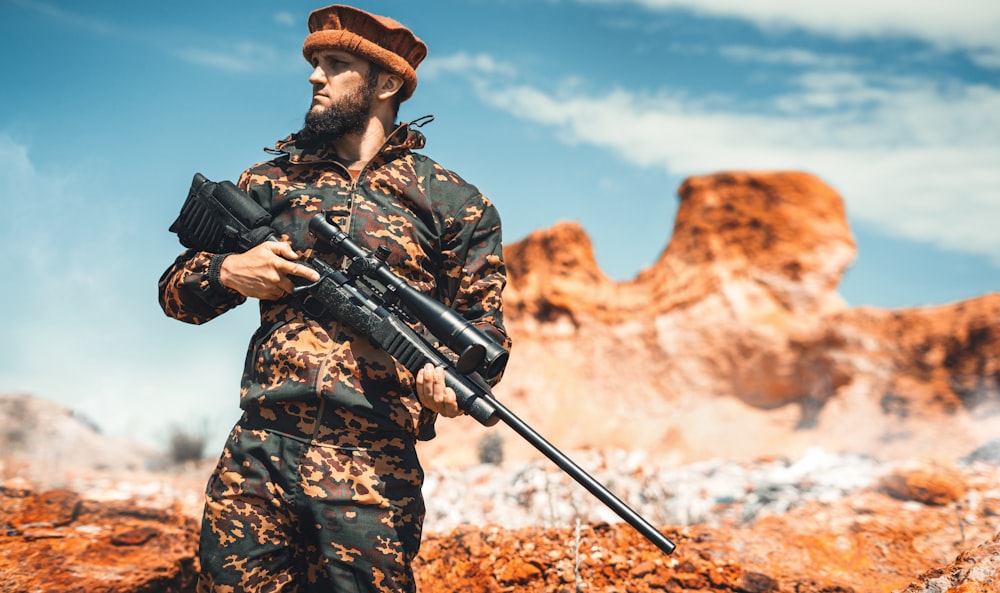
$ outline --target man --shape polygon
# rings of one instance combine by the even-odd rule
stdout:
[[[208,485],[200,543],[201,591],[416,591],[411,565],[420,543],[424,507],[421,492],[423,473],[415,452],[415,440],[433,438],[435,417],[459,415],[454,393],[445,386],[442,370],[426,367],[415,376],[336,319],[303,304],[291,291],[296,281],[319,279],[316,271],[300,262],[307,249],[339,266],[307,232],[308,220],[323,211],[357,243],[373,251],[380,245],[390,248],[387,264],[398,276],[455,310],[506,348],[510,343],[502,323],[501,293],[505,283],[499,214],[489,200],[455,174],[413,150],[423,147],[423,137],[408,124],[394,125],[399,104],[409,98],[417,84],[416,68],[426,54],[426,45],[399,22],[346,6],[332,6],[312,12],[302,54],[312,65],[312,101],[302,130],[277,143],[273,159],[245,170],[237,185],[273,215],[272,225],[284,242],[265,242],[243,253],[218,254],[186,250],[159,279],[160,304],[168,315],[189,323],[202,324],[251,298],[259,300],[261,324],[250,341],[241,388],[242,417],[232,431]]]

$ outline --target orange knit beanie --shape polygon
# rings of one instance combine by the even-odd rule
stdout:
[[[400,91],[400,101],[408,99],[417,87],[416,69],[427,53],[427,46],[402,24],[390,18],[369,13],[349,6],[333,5],[311,12],[308,21],[310,34],[305,39],[302,50],[305,59],[311,63],[313,53],[322,49],[340,49],[366,58],[388,71],[401,77],[404,83]]]

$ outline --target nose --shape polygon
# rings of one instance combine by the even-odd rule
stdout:
[[[313,84],[324,84],[324,74],[322,68],[316,66],[310,75],[308,81]]]

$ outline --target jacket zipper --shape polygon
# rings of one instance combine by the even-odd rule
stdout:
[[[315,441],[317,440],[320,429],[322,426],[325,413],[325,409],[327,401],[326,397],[320,391],[319,398],[320,400],[316,418],[310,440]],[[327,364],[323,364],[324,368]]]
[[[351,175],[347,167],[338,161],[326,161],[340,167],[350,180],[349,202],[346,209],[348,213],[346,223],[348,228],[344,231],[351,235],[351,228],[354,218],[354,208],[356,204],[356,197],[359,184],[370,168],[371,163],[373,159],[369,159],[359,172],[356,178]],[[322,425],[327,399],[322,394],[319,383],[330,363],[330,353],[325,358],[316,379],[317,383],[314,389],[319,395],[320,400],[316,422],[313,428],[311,438],[314,442],[318,437],[319,431]],[[385,141],[376,152],[376,156],[380,155],[388,144],[390,139],[403,127],[408,124],[401,124],[389,134]],[[342,322],[338,320],[333,328],[333,335],[335,336],[340,333]]]

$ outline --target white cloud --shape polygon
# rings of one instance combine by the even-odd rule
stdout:
[[[32,0],[15,0],[15,4],[27,9],[31,10],[48,18],[77,30],[81,30],[93,35],[105,37],[125,37],[124,31],[104,20],[72,12],[56,7],[49,3]]]
[[[442,57],[428,57],[420,66],[420,73],[423,78],[430,79],[445,73],[456,73],[469,75],[476,74],[497,74],[511,76],[516,74],[516,70],[509,64],[496,60],[492,56],[484,54],[471,54],[464,52],[454,54]]]
[[[252,42],[242,41],[229,45],[210,49],[202,47],[190,47],[177,50],[174,53],[183,60],[200,65],[225,71],[238,73],[249,72],[257,72],[275,69],[285,60],[284,56],[270,46]],[[297,62],[302,59],[299,55]]]
[[[773,64],[784,64],[803,67],[824,68],[843,68],[852,66],[857,60],[851,56],[822,54],[798,48],[766,49],[749,46],[730,45],[719,48],[718,53],[722,56],[734,61]]]
[[[20,144],[6,134],[0,134],[0,161],[6,169],[6,174],[10,176],[8,181],[16,184],[11,191],[5,192],[7,196],[25,189],[24,182],[33,178],[37,175],[28,155],[28,149],[26,145]]]
[[[552,127],[568,144],[586,144],[604,148],[639,166],[660,167],[677,176],[704,174],[726,169],[770,170],[789,169],[812,171],[842,194],[850,216],[867,221],[886,232],[957,251],[988,255],[1000,266],[1000,235],[995,230],[1000,210],[1000,90],[982,85],[936,82],[915,78],[875,78],[852,72],[834,72],[822,74],[808,73],[794,80],[797,89],[783,95],[758,112],[723,107],[727,102],[707,102],[668,92],[645,96],[621,89],[598,95],[544,90],[495,82],[476,85],[483,101],[523,119]]]
[[[933,0],[922,2],[907,0],[842,0],[838,2],[803,2],[799,0],[635,0],[628,1],[652,10],[683,9],[709,16],[745,19],[764,29],[780,29],[797,28],[841,38],[899,36],[920,39],[943,49],[960,49],[966,51],[983,66],[1000,66],[1000,4],[994,0]],[[622,0],[578,0],[583,3],[600,4],[620,4]]]
[[[262,72],[280,72],[287,69],[290,63],[301,67],[301,54],[290,55],[281,53],[272,45],[235,38],[229,42],[223,38],[202,39],[197,46],[186,45],[188,41],[179,41],[172,35],[166,37],[152,29],[132,29],[119,26],[110,21],[62,9],[37,0],[17,0],[17,4],[73,29],[86,32],[91,35],[121,40],[131,44],[149,46],[160,52],[171,55],[190,63],[232,73]],[[274,14],[274,21],[284,26],[298,24],[295,15],[286,11],[280,11]]]
[[[294,13],[287,11],[279,11],[274,14],[274,18],[275,22],[283,26],[292,27],[299,25],[299,19]]]

